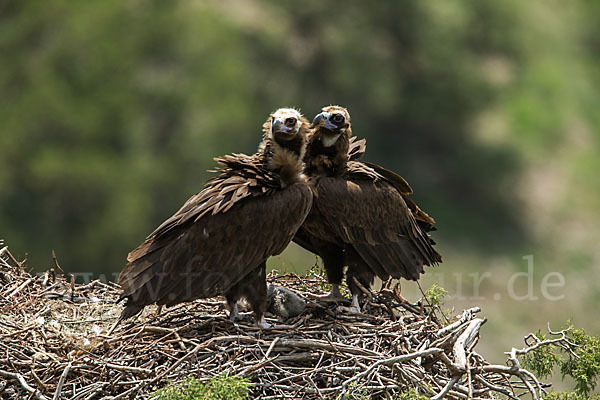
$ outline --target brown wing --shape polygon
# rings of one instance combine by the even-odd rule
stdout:
[[[308,251],[322,256],[317,249],[314,244],[315,238],[311,235],[302,227],[297,231],[297,232],[293,239],[294,242],[302,247]],[[365,154],[366,150],[366,139],[362,139],[358,140],[356,136],[349,137],[349,141],[348,160],[358,160]]]
[[[366,139],[362,139],[358,140],[356,136],[349,137],[349,141],[348,160],[357,160],[361,158],[365,154],[366,150]]]
[[[378,174],[370,167],[362,163],[348,163],[348,171],[344,179],[323,177],[314,180],[318,196],[314,201],[315,215],[319,215],[322,220],[321,224],[311,217],[303,227],[311,234],[324,240],[333,234],[345,243],[352,245],[357,252],[382,279],[388,274],[395,278],[417,279],[423,271],[423,265],[433,265],[441,261],[441,256],[434,250],[427,234],[418,225],[401,192],[384,177]]]
[[[312,199],[312,192],[306,183],[297,183],[284,189],[260,196],[247,196],[221,212],[203,214],[194,218],[171,218],[167,229],[163,228],[130,254],[130,262],[121,273],[119,281],[123,288],[122,297],[128,297],[128,306],[141,306],[153,303],[164,304],[173,304],[198,298],[223,294],[242,279],[268,257],[282,252],[289,242],[309,211]],[[189,209],[193,209],[194,201],[190,200],[186,203]]]
[[[360,162],[372,169],[378,174],[382,176],[402,194],[404,200],[421,228],[425,229],[425,231],[429,231],[436,230],[435,225],[435,220],[417,206],[417,204],[408,196],[413,193],[412,189],[406,180],[398,174],[374,163],[364,162]]]
[[[249,196],[260,196],[267,195],[280,188],[280,181],[277,175],[264,168],[255,155],[250,156],[243,154],[233,154],[214,159],[223,167],[212,172],[220,172],[220,175],[208,181],[204,189],[199,193],[191,197],[176,213],[161,224],[148,238],[157,237],[165,234],[175,227],[183,225],[189,221],[197,220],[207,214],[215,214],[229,210],[235,203]],[[138,248],[128,255],[128,261],[132,261],[137,258]]]

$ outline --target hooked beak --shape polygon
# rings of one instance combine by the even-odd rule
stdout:
[[[312,127],[322,126],[327,129],[332,131],[336,131],[339,130],[339,127],[329,121],[330,113],[326,112],[322,112],[322,113],[316,115],[312,123]]]
[[[272,132],[275,133],[279,132],[288,133],[292,131],[292,128],[290,127],[285,126],[284,122],[278,119],[277,119],[273,121],[272,126]]]

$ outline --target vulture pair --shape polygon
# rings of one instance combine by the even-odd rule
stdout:
[[[266,261],[269,256],[280,254],[292,240],[322,257],[332,291],[327,297],[334,299],[342,297],[339,291],[344,266],[348,266],[347,279],[352,295],[352,309],[358,310],[359,283],[368,288],[376,276],[385,279],[390,277],[416,280],[423,271],[423,265],[432,265],[442,261],[426,231],[433,229],[433,220],[408,199],[411,189],[403,178],[377,165],[356,161],[364,152],[365,142],[352,138],[349,113],[343,108],[332,105],[316,116],[312,125],[295,109],[283,108],[272,113],[263,126],[263,140],[256,154],[250,155],[236,154],[215,159],[221,166],[216,177],[208,181],[201,192],[193,196],[171,217],[164,222],[137,248],[128,255],[128,262],[118,278],[126,304],[119,320],[134,316],[148,304],[173,305],[195,299],[225,295],[232,320],[238,316],[238,300],[245,298],[253,309],[257,325],[263,328],[269,327],[264,318],[266,303]]]

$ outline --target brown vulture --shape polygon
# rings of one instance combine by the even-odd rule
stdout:
[[[262,327],[270,326],[264,320],[266,301],[266,279],[265,266],[268,256],[280,254],[289,243],[309,212],[312,201],[312,192],[302,172],[309,123],[296,109],[282,108],[271,114],[263,126],[264,136],[258,152],[252,155],[236,154],[214,159],[222,166],[216,172],[220,174],[208,181],[201,192],[193,196],[172,216],[165,221],[138,247],[128,255],[128,262],[118,278],[122,289],[121,298],[126,300],[126,306],[121,315],[120,320],[136,315],[147,305],[155,303],[169,306],[196,299],[224,295],[233,321],[238,315],[237,301],[246,298],[254,312],[257,324]]]
[[[367,289],[377,276],[384,281],[390,278],[416,280],[424,270],[423,265],[433,266],[441,261],[441,256],[433,247],[434,243],[427,232],[435,229],[434,220],[421,210],[409,197],[413,190],[402,177],[376,164],[357,161],[365,151],[365,140],[358,141],[352,136],[349,113],[346,109],[336,106],[324,107],[314,119],[305,157],[305,173],[315,193],[312,208],[304,223],[295,236],[294,241],[322,258],[329,282],[332,286],[331,292],[323,298],[335,300],[343,298],[339,290],[343,275],[343,266],[348,266],[346,279],[352,295],[352,311],[360,311],[358,299],[361,291],[354,278]]]

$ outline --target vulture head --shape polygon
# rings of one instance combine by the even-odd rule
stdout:
[[[263,141],[260,147],[263,149],[267,148],[272,151],[279,149],[283,149],[293,153],[302,158],[305,150],[306,140],[310,125],[308,121],[298,110],[291,108],[280,108],[269,115],[269,117],[263,125]]]
[[[348,112],[345,108],[338,106],[329,106],[323,108],[321,113],[317,114],[314,119],[311,126],[316,134],[320,134],[322,143],[324,147],[332,147],[342,135],[347,137],[351,136],[350,131],[350,116]]]
[[[309,129],[309,122],[298,110],[291,108],[280,108],[272,113],[263,125],[264,139],[261,146],[263,153],[268,157],[270,168],[274,170],[278,170],[282,176],[282,180],[291,182],[299,179],[302,168],[302,159],[305,153],[307,140],[307,136]]]
[[[282,144],[295,138],[300,132],[304,124],[308,125],[306,120],[299,111],[291,108],[280,108],[271,114],[264,126],[265,133],[269,138],[269,136],[278,143]]]

